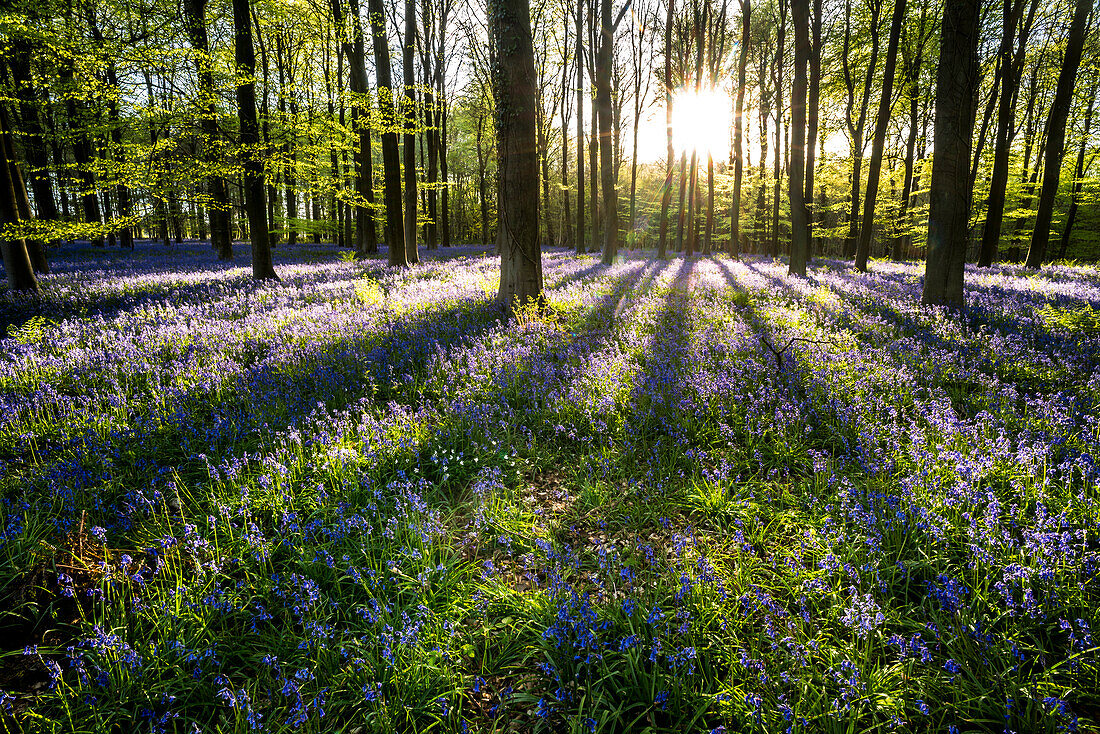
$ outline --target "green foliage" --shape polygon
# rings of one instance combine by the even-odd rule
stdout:
[[[1100,312],[1087,304],[1076,306],[1059,307],[1049,304],[1037,310],[1037,314],[1048,328],[1066,331],[1073,334],[1086,335],[1092,335],[1100,333]]]

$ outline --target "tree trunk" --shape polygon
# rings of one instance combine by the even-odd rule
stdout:
[[[853,161],[848,234],[844,244],[844,257],[855,258],[859,232],[859,210],[865,128],[870,98],[879,49],[878,21],[881,10],[881,0],[870,0],[870,20],[871,51],[860,100],[858,117],[853,119],[855,103],[855,90],[849,63],[851,32],[851,3],[845,3],[845,29],[841,59],[847,94],[845,121],[849,136],[851,153]]]
[[[14,208],[18,220],[30,222],[35,219],[30,204],[25,183],[16,155],[12,133],[13,126],[6,107],[0,103],[0,115],[3,119],[0,128],[0,143],[3,147],[0,153],[9,169],[8,174],[11,180]],[[38,237],[25,240],[25,246],[32,264],[33,271],[38,274],[49,274],[49,267],[44,244]]]
[[[775,102],[776,116],[774,162],[773,166],[774,178],[774,190],[772,216],[771,256],[776,259],[780,253],[779,235],[783,148],[783,85],[783,71],[785,55],[786,13],[787,5],[783,2],[779,2],[780,20],[777,33],[775,65]]]
[[[195,63],[198,80],[198,92],[200,100],[203,160],[212,169],[219,158],[215,141],[219,138],[217,107],[211,58],[210,56],[205,15],[207,0],[185,0],[183,6],[186,18],[186,26],[192,48],[196,51]],[[231,261],[233,256],[229,220],[230,206],[226,181],[219,173],[213,173],[207,183],[208,200],[205,207],[209,214],[210,232],[213,247],[219,261]]]
[[[906,12],[906,0],[896,0],[892,17],[884,73],[883,83],[872,141],[872,149],[869,161],[868,176],[863,218],[855,258],[855,268],[861,272],[866,272],[874,233],[874,217],[886,135],[892,106],[893,87],[899,43]]]
[[[576,254],[580,255],[586,251],[585,240],[585,205],[584,102],[584,70],[583,39],[584,31],[583,16],[584,2],[576,2],[575,30],[575,62],[577,66],[577,85],[576,94],[577,116],[576,126],[577,136],[577,214],[576,237]]]
[[[1083,125],[1082,140],[1075,166],[1075,173],[1071,192],[1069,209],[1067,215],[1066,224],[1061,236],[1058,257],[1060,259],[1065,259],[1071,234],[1075,221],[1080,200],[1086,166],[1085,165],[1085,157],[1088,144],[1096,97],[1095,92],[1090,94]]]
[[[73,137],[72,147],[74,159],[82,190],[81,194],[85,221],[100,228],[103,224],[99,202],[96,190],[96,182],[90,169],[91,153],[86,131],[79,128],[83,116],[79,114],[75,96],[70,94],[66,96],[66,114]],[[61,69],[61,78],[68,86],[73,83],[74,70],[71,63],[64,63]],[[92,239],[92,244],[98,247],[104,247],[104,239],[101,228]]]
[[[987,203],[987,211],[978,260],[979,267],[990,267],[997,258],[1007,192],[1011,147],[1015,129],[1015,107],[1018,97],[1018,90],[1029,32],[1039,0],[1032,0],[1027,20],[1020,30],[1017,52],[1013,54],[1012,43],[1023,12],[1025,0],[1006,0],[1003,11],[1002,40],[999,52],[1000,60],[1003,70],[994,153],[994,160]]]
[[[543,282],[538,230],[538,166],[535,129],[536,101],[534,58],[528,0],[489,0],[489,12],[498,55],[494,71],[499,180],[508,195],[502,198],[498,225],[502,233],[501,273],[497,299],[509,318],[514,318],[519,311],[533,305],[541,308]]]
[[[568,38],[569,24],[564,22],[563,27],[562,94],[560,102],[561,135],[562,153],[561,176],[561,184],[563,195],[563,221],[561,246],[566,247],[573,247],[573,224],[568,174],[569,156],[568,130],[569,102],[571,98],[568,88],[569,78],[568,56],[570,47]]]
[[[21,220],[19,194],[16,188],[23,186],[14,149],[11,145],[11,127],[5,107],[0,104],[0,156],[4,159],[0,169],[0,250],[10,290],[37,293],[38,285],[31,257],[25,240],[2,234],[4,229],[18,224]]]
[[[404,89],[403,152],[403,162],[405,183],[404,198],[404,237],[407,263],[414,264],[419,262],[417,243],[417,217],[418,211],[417,188],[416,141],[416,91],[414,65],[417,29],[416,22],[416,0],[405,0],[405,28],[402,65]]]
[[[809,86],[807,96],[807,119],[806,173],[804,202],[808,211],[808,223],[809,233],[807,259],[812,258],[814,249],[813,225],[825,213],[814,206],[815,173],[817,160],[816,155],[819,131],[820,86],[821,72],[822,40],[822,0],[813,0],[814,8],[811,26],[812,43],[809,60]]]
[[[920,130],[920,104],[921,98],[919,82],[925,41],[925,30],[928,17],[926,10],[926,6],[922,6],[915,47],[910,48],[908,42],[903,48],[904,86],[909,102],[909,114],[904,167],[904,182],[900,196],[900,218],[904,230],[893,240],[891,258],[898,261],[908,258],[912,239],[911,231],[912,227],[909,211],[916,184],[915,173],[915,160],[918,134]]]
[[[737,72],[737,86],[734,116],[734,186],[731,210],[731,235],[727,253],[732,257],[737,257],[740,249],[741,230],[740,225],[742,189],[744,161],[744,130],[744,101],[747,78],[747,65],[750,39],[751,19],[751,0],[741,0],[741,17],[742,27]]]
[[[273,267],[265,193],[265,183],[255,96],[255,60],[252,42],[251,23],[248,0],[233,0],[236,75],[238,80],[236,92],[243,162],[245,206],[247,212],[252,253],[252,272],[255,279],[279,279]]]
[[[478,115],[476,126],[476,140],[478,160],[478,171],[479,175],[478,184],[480,204],[481,229],[482,243],[488,245],[490,241],[489,234],[489,222],[487,196],[487,156],[483,146],[484,132],[484,123],[485,117],[483,113]]]
[[[678,253],[684,251],[685,238],[684,234],[686,214],[685,207],[685,196],[687,188],[687,165],[686,148],[681,150],[681,156],[679,168],[678,224],[675,246]]]
[[[611,84],[612,57],[614,42],[611,0],[601,0],[600,37],[596,65],[596,104],[598,111],[600,170],[603,205],[603,223],[602,263],[609,266],[617,255],[618,245],[617,238],[618,230],[617,195],[613,149],[613,118]]]
[[[1065,131],[1067,118],[1072,104],[1074,85],[1081,59],[1091,5],[1090,0],[1077,0],[1066,46],[1065,54],[1047,124],[1047,140],[1046,155],[1036,218],[1025,266],[1034,270],[1039,269],[1045,259],[1055,198],[1058,189],[1061,165],[1065,146]]]
[[[970,208],[969,165],[977,102],[977,90],[980,80],[977,51],[980,38],[979,0],[946,0],[941,30],[935,109],[934,146],[934,165],[931,179],[926,266],[922,298],[922,303],[959,308],[965,307],[963,288]]]
[[[791,0],[791,12],[794,31],[794,69],[791,104],[791,162],[788,181],[792,228],[791,248],[789,262],[789,274],[805,277],[810,246],[809,240],[810,234],[808,211],[805,199],[806,165],[805,157],[806,139],[806,117],[807,69],[811,52],[809,36],[809,0]]]
[[[664,40],[664,74],[667,152],[665,181],[661,191],[661,211],[659,227],[658,256],[661,260],[667,257],[668,218],[672,194],[672,183],[675,164],[675,155],[673,137],[673,100],[671,72],[672,58],[672,32],[675,9],[675,0],[667,0],[667,9]]]
[[[398,147],[397,121],[395,116],[393,87],[391,77],[390,57],[385,22],[385,8],[383,0],[368,0],[368,8],[375,61],[375,66],[379,101],[383,166],[385,219],[385,237],[388,249],[388,264],[392,266],[409,266],[405,243],[402,214],[401,165]]]
[[[441,79],[437,96],[437,101],[439,112],[439,126],[440,130],[439,145],[440,171],[439,171],[442,188],[441,203],[441,222],[442,246],[447,247],[451,245],[450,213],[450,188],[448,174],[448,123],[449,113],[447,100],[443,93],[442,81]]]

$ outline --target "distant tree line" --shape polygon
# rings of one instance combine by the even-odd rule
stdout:
[[[942,263],[1020,261],[1037,268],[1052,257],[1096,256],[1095,234],[1080,222],[1094,219],[1095,101],[1100,63],[1094,7],[1086,0],[976,0],[967,6],[948,0],[623,0],[531,0],[523,6],[533,49],[522,110],[534,123],[533,165],[534,201],[523,216],[534,220],[536,242],[595,252],[611,263],[622,247],[654,247],[662,258],[670,252],[788,255],[792,272],[803,273],[814,256],[843,257],[864,271],[873,257],[926,258],[932,271]],[[55,241],[78,238],[103,246],[132,247],[135,238],[210,240],[216,258],[231,259],[233,240],[251,240],[256,277],[275,277],[269,250],[283,242],[330,241],[367,256],[385,244],[391,265],[415,263],[420,251],[459,242],[510,243],[505,202],[519,173],[505,168],[501,123],[512,123],[514,48],[499,45],[514,30],[504,5],[478,0],[312,0],[295,4],[266,0],[109,0],[94,3],[21,0],[1,18],[0,119],[6,170],[0,181],[5,264],[12,288],[32,289]],[[674,144],[673,119],[683,91],[719,90],[730,106],[728,148]],[[645,149],[645,131],[665,119],[666,150]]]

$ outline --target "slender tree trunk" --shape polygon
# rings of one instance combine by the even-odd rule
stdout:
[[[576,94],[577,118],[576,122],[577,144],[577,214],[576,237],[576,254],[580,255],[586,251],[585,240],[585,175],[584,142],[585,138],[584,127],[584,70],[583,37],[584,33],[583,14],[585,3],[579,0],[576,4],[575,29],[575,62],[577,67]]]
[[[360,19],[360,9],[359,0],[349,0],[350,18],[345,22],[340,0],[333,0],[332,7],[337,26],[342,29],[346,22],[350,23],[351,41],[342,45],[349,64],[349,89],[355,97],[351,112],[352,125],[358,136],[358,144],[353,150],[353,160],[355,168],[355,188],[359,199],[365,202],[367,206],[355,205],[355,248],[358,258],[377,252],[378,240],[374,211],[373,157],[370,106],[370,95],[365,66],[366,57],[365,40]]]
[[[487,196],[487,156],[483,146],[485,114],[479,114],[476,124],[476,140],[478,160],[478,170],[479,176],[478,185],[480,204],[481,230],[482,242],[487,245],[490,241],[489,234],[489,222]]]
[[[1090,0],[1077,0],[1066,46],[1065,54],[1047,124],[1047,143],[1041,189],[1031,243],[1025,264],[1029,269],[1038,270],[1046,258],[1055,197],[1057,193],[1065,144],[1065,128],[1073,97],[1074,85],[1081,59],[1088,21],[1092,4]]]
[[[809,60],[809,84],[807,96],[807,131],[805,191],[804,202],[808,211],[809,245],[807,260],[813,257],[814,248],[813,225],[823,215],[823,211],[813,206],[815,189],[816,157],[819,129],[820,88],[822,45],[822,0],[813,0],[814,7],[811,28],[812,43]]]
[[[79,114],[75,96],[66,95],[66,114],[73,137],[72,148],[75,163],[82,190],[81,194],[85,219],[90,224],[100,228],[103,224],[95,179],[90,169],[91,159],[91,150],[86,131],[79,128],[83,116]],[[63,82],[72,85],[74,72],[71,64],[62,64],[61,77]],[[106,244],[101,230],[92,239],[92,244],[101,248]]]
[[[664,260],[667,256],[668,219],[672,193],[672,185],[675,163],[675,156],[673,136],[674,132],[672,119],[673,111],[672,74],[672,32],[675,9],[675,0],[667,0],[667,9],[664,38],[664,75],[667,155],[666,160],[666,176],[661,192],[661,211],[659,227],[658,257]]]
[[[272,150],[270,131],[270,122],[271,118],[269,102],[271,89],[268,58],[263,33],[254,7],[250,7],[250,15],[255,25],[256,44],[259,48],[263,78],[259,117],[262,121],[261,132],[264,151]],[[273,165],[269,175],[265,174],[266,189],[267,219],[269,230],[268,244],[273,248],[277,246],[282,234],[282,227],[277,223],[276,206],[278,199],[278,171]]]
[[[11,68],[18,98],[24,145],[28,169],[27,176],[35,200],[38,220],[57,221],[59,215],[50,174],[45,132],[39,114],[39,105],[46,104],[45,114],[49,117],[48,96],[40,94],[33,81],[31,74],[31,46],[25,39],[13,39],[13,50],[11,58]]]
[[[192,48],[196,51],[195,62],[200,100],[203,157],[208,166],[213,167],[220,157],[217,142],[219,138],[217,109],[212,66],[213,62],[210,56],[205,15],[207,0],[185,0],[183,5],[187,21],[186,25]],[[205,208],[209,214],[210,230],[213,247],[219,261],[231,261],[233,256],[229,220],[230,208],[227,185],[224,177],[218,173],[213,173],[207,183],[208,202]]]
[[[502,239],[501,275],[497,299],[509,318],[531,305],[541,306],[543,282],[538,230],[538,176],[535,127],[536,101],[534,58],[528,0],[489,0],[489,15],[499,57],[494,69],[499,180],[508,195],[502,198],[498,216]]]
[[[11,137],[6,113],[0,104],[0,124],[2,128],[0,138],[0,154],[4,159],[4,163],[0,167],[0,249],[7,279],[9,289],[13,291],[32,293],[38,293],[38,285],[28,250],[24,239],[2,234],[9,226],[18,225],[20,219],[15,186],[11,172],[18,169],[18,165],[14,158],[14,152],[5,142]]]
[[[895,0],[885,63],[883,83],[872,141],[872,148],[868,171],[868,180],[865,198],[863,221],[860,231],[855,259],[855,268],[861,272],[866,272],[874,233],[874,222],[875,208],[882,165],[883,152],[893,97],[893,87],[899,43],[906,12],[906,0]]]
[[[737,74],[737,86],[734,115],[734,186],[731,210],[731,235],[727,253],[732,257],[738,257],[741,237],[741,206],[744,160],[744,120],[744,104],[751,25],[751,0],[741,0],[741,19],[742,27],[740,41]]]
[[[1089,97],[1083,124],[1082,139],[1075,166],[1075,174],[1071,192],[1069,209],[1067,215],[1066,224],[1061,236],[1058,255],[1058,259],[1065,259],[1071,234],[1075,221],[1080,201],[1085,171],[1085,156],[1089,141],[1089,137],[1096,98],[1096,94],[1092,93]]]
[[[987,101],[981,124],[978,131],[977,141],[973,148],[971,159],[969,175],[969,187],[973,190],[976,184],[977,172],[985,146],[989,128],[996,108],[1005,68],[998,62],[995,67],[994,76],[989,97]]]
[[[439,145],[440,171],[440,182],[442,187],[441,200],[441,216],[442,246],[447,247],[451,245],[450,211],[450,189],[448,174],[448,123],[449,113],[447,100],[443,92],[443,83],[441,79],[437,96],[439,126],[440,130]]]
[[[255,96],[255,63],[248,0],[233,0],[233,7],[237,85],[236,93],[243,160],[245,206],[247,211],[252,252],[252,270],[254,278],[278,280],[272,261],[270,237],[265,198],[265,183]]]
[[[1025,0],[1006,0],[1003,11],[1002,40],[999,51],[1000,63],[1003,69],[995,144],[993,169],[991,173],[986,219],[981,242],[978,261],[979,267],[990,267],[997,258],[1007,192],[1011,148],[1015,127],[1015,108],[1028,34],[1038,5],[1038,0],[1032,0],[1027,20],[1020,30],[1017,52],[1013,54],[1013,43],[1025,4]]]
[[[414,64],[417,29],[415,0],[405,0],[405,18],[406,22],[403,49],[403,72],[404,94],[403,105],[404,109],[403,160],[405,184],[404,195],[404,236],[407,263],[412,264],[419,263],[417,244],[417,215],[418,211],[417,190],[416,137],[415,131],[417,115],[416,110]]]
[[[608,265],[614,261],[618,250],[618,227],[617,194],[614,157],[612,148],[613,124],[612,93],[611,89],[612,57],[614,42],[611,0],[601,0],[600,41],[597,52],[596,71],[600,166],[604,217],[602,225],[603,233],[602,263]]]
[[[870,19],[871,51],[860,100],[858,117],[854,119],[855,93],[849,62],[851,32],[850,19],[851,3],[845,3],[845,32],[841,57],[847,93],[847,104],[845,118],[850,140],[853,163],[848,236],[844,245],[844,257],[854,259],[859,237],[859,205],[861,201],[862,167],[864,152],[864,136],[869,104],[880,45],[879,40],[879,19],[882,4],[881,0],[870,0]]]
[[[1034,108],[1038,97],[1039,68],[1037,64],[1032,71],[1029,87],[1030,93],[1025,118],[1024,150],[1022,160],[1023,164],[1020,181],[1023,185],[1023,195],[1016,210],[1023,212],[1030,210],[1046,145],[1045,131],[1036,131],[1037,121]],[[1020,262],[1020,245],[1023,240],[1023,232],[1030,215],[1026,213],[1021,216],[1016,217],[1013,225],[1012,244],[1009,251],[1009,259],[1013,262]],[[1037,149],[1033,168],[1031,165],[1033,149]]]
[[[686,148],[681,150],[681,156],[679,168],[678,224],[675,246],[678,253],[684,252],[686,215],[685,206],[686,203],[685,198],[687,187],[687,163]]]
[[[569,80],[569,70],[568,57],[570,48],[568,35],[570,25],[566,22],[563,26],[562,93],[560,104],[561,138],[562,148],[561,182],[564,210],[561,245],[565,247],[573,247],[575,243],[573,239],[573,224],[568,174],[569,156],[568,127],[570,92],[568,88]]]
[[[768,228],[769,218],[767,210],[767,162],[769,147],[769,136],[767,122],[770,116],[769,105],[763,101],[759,106],[758,116],[760,132],[759,137],[759,142],[761,154],[759,161],[757,197],[756,206],[756,234],[758,245],[758,252],[763,253],[766,246],[770,249],[770,245],[766,244],[768,237]],[[760,69],[760,78],[766,78],[765,72],[765,61],[761,60]],[[763,88],[761,92],[763,99]]]
[[[783,112],[784,108],[783,97],[785,46],[786,22],[786,3],[779,2],[780,20],[777,35],[775,65],[775,102],[776,116],[774,162],[774,191],[772,217],[773,223],[771,246],[771,254],[773,258],[779,257],[780,251],[779,235],[780,227],[780,211],[782,176],[783,144]]]
[[[960,308],[965,306],[963,287],[970,210],[969,165],[977,102],[977,89],[980,81],[977,51],[980,38],[979,0],[946,0],[941,29],[939,66],[937,71],[936,112],[934,134],[934,165],[931,179],[927,254],[922,303]]]
[[[32,216],[24,182],[13,144],[11,121],[4,105],[0,103],[0,157],[3,161],[0,167],[4,169],[0,174],[0,231],[7,225],[15,225],[22,221],[32,221]],[[28,241],[13,237],[0,239],[0,245],[3,249],[3,260],[8,279],[8,287],[15,291],[38,291],[36,273],[48,273],[49,269],[42,243],[37,240]]]
[[[602,241],[600,213],[599,206],[599,186],[598,139],[597,133],[599,112],[594,105],[592,109],[593,117],[590,127],[588,144],[589,214],[591,236],[588,249],[589,253],[599,252]]]
[[[394,106],[395,99],[391,77],[389,48],[385,24],[385,8],[383,0],[368,0],[368,8],[374,52],[380,114],[380,122],[383,132],[381,136],[383,165],[385,218],[385,237],[388,249],[388,263],[392,266],[408,266],[409,262],[405,242],[402,214],[401,165],[398,147],[397,123]]]
[[[791,104],[791,162],[788,181],[792,228],[791,248],[789,262],[789,274],[805,277],[810,247],[810,231],[807,205],[805,201],[806,163],[806,117],[807,69],[811,52],[809,36],[809,0],[791,0],[791,12],[794,31],[794,69]]]
[[[900,196],[900,218],[903,230],[894,240],[892,248],[892,259],[899,261],[909,257],[912,238],[912,224],[909,212],[916,185],[915,170],[915,161],[918,133],[922,132],[920,122],[920,108],[921,96],[919,83],[925,40],[925,30],[928,17],[926,7],[922,6],[916,42],[911,49],[908,42],[903,49],[904,88],[909,100],[909,116],[906,143],[904,183]]]

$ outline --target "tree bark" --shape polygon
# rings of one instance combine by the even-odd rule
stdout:
[[[893,87],[899,43],[906,12],[906,0],[895,0],[888,43],[883,82],[872,142],[872,150],[868,165],[868,176],[862,225],[860,231],[855,260],[856,270],[866,273],[868,260],[874,235],[874,222],[875,208],[882,165],[883,152],[893,99]]]
[[[779,2],[780,19],[777,34],[775,64],[775,107],[776,111],[775,144],[773,164],[774,183],[772,217],[771,248],[771,256],[775,258],[779,257],[780,251],[779,237],[781,189],[782,185],[783,133],[783,77],[785,53],[786,15],[787,3]]]
[[[79,127],[83,117],[79,112],[74,94],[68,94],[66,98],[66,114],[69,126],[73,134],[72,150],[82,190],[81,195],[86,222],[100,228],[103,224],[95,179],[89,167],[91,160],[91,150],[86,131]],[[61,70],[61,79],[69,85],[73,84],[74,70],[71,63],[63,63]],[[102,248],[105,243],[101,228],[92,239],[92,245]]]
[[[1036,218],[1025,266],[1030,269],[1036,270],[1040,268],[1046,257],[1055,197],[1058,189],[1062,159],[1064,153],[1066,123],[1072,102],[1074,85],[1081,59],[1087,24],[1092,4],[1090,0],[1077,0],[1066,46],[1065,54],[1047,124],[1047,140],[1046,155]]]
[[[808,212],[805,199],[806,96],[807,92],[807,69],[811,51],[809,37],[809,0],[791,0],[791,12],[794,31],[794,72],[792,86],[791,111],[791,162],[788,181],[792,228],[791,248],[789,262],[789,274],[805,277],[810,246],[809,241],[810,234]]]
[[[0,157],[5,159],[13,190],[15,211],[19,220],[29,222],[35,219],[30,204],[24,179],[16,155],[12,133],[13,128],[12,121],[5,106],[0,103],[0,114],[3,118],[1,137],[4,150],[0,152]],[[25,245],[32,264],[33,271],[37,274],[49,274],[49,268],[44,242],[39,238],[33,237],[25,240]]]
[[[568,173],[569,158],[568,121],[571,95],[568,89],[569,79],[569,66],[568,62],[569,48],[569,23],[563,23],[562,68],[562,93],[560,101],[561,142],[562,147],[561,183],[563,195],[563,221],[561,246],[566,247],[573,247],[573,224]]]
[[[498,153],[499,182],[509,195],[502,197],[497,221],[502,234],[501,273],[497,299],[509,319],[514,318],[518,312],[532,306],[541,307],[543,280],[538,231],[538,166],[535,129],[536,101],[534,58],[528,0],[489,0],[489,15],[498,55],[493,71]]]
[[[618,228],[617,195],[613,149],[613,116],[611,87],[612,59],[614,36],[611,0],[601,0],[600,37],[596,65],[596,101],[598,110],[600,167],[603,204],[603,224],[602,263],[608,265],[613,262],[618,250]]]
[[[233,0],[233,11],[237,84],[236,92],[243,162],[245,207],[247,212],[252,253],[252,272],[255,279],[279,279],[273,267],[269,227],[267,216],[265,181],[255,95],[255,58],[252,42],[251,23],[248,0]]]
[[[206,26],[205,11],[208,0],[185,0],[183,6],[186,18],[186,25],[191,45],[196,52],[195,65],[198,78],[198,91],[201,101],[200,105],[203,159],[208,166],[214,167],[220,158],[216,141],[219,137],[217,108],[212,67]],[[233,256],[229,220],[230,207],[227,184],[224,177],[218,173],[213,173],[207,183],[208,200],[205,207],[209,215],[210,233],[213,247],[219,261],[231,261]]]
[[[859,237],[859,205],[861,201],[862,169],[864,150],[864,135],[874,75],[880,47],[878,26],[882,0],[869,0],[870,14],[871,53],[864,79],[863,90],[860,100],[858,117],[854,119],[855,91],[849,63],[851,31],[850,26],[851,3],[845,3],[845,33],[842,52],[842,66],[847,92],[847,102],[845,120],[849,135],[853,162],[851,188],[849,230],[844,246],[844,257],[854,258]]]
[[[979,16],[980,0],[946,0],[941,29],[939,66],[937,72],[934,138],[934,163],[931,181],[926,264],[922,298],[924,304],[963,308],[965,304],[963,288],[971,193],[969,186],[969,165],[980,78],[977,51],[980,37]]]
[[[403,162],[405,183],[404,194],[404,237],[407,263],[412,264],[419,262],[417,243],[417,215],[418,211],[417,190],[416,141],[416,97],[414,64],[417,29],[415,0],[405,0],[405,32],[403,41],[403,72],[404,98],[402,103],[404,110],[403,129]]]
[[[576,125],[577,139],[577,214],[576,237],[576,254],[580,255],[586,251],[585,238],[585,162],[584,143],[585,139],[584,128],[584,64],[583,43],[584,29],[583,16],[584,2],[579,0],[576,4],[575,29],[575,62],[577,66],[576,93],[577,117]]]
[[[740,225],[742,189],[744,161],[743,141],[744,135],[744,103],[751,24],[751,0],[741,0],[741,21],[742,25],[737,72],[737,86],[734,116],[734,186],[731,210],[731,235],[727,253],[732,257],[737,257],[740,249],[741,230]]]
[[[8,226],[18,225],[21,219],[16,184],[13,174],[18,175],[19,169],[14,150],[10,145],[11,137],[10,122],[4,106],[0,104],[0,156],[4,159],[0,169],[0,242],[0,250],[8,282],[8,288],[13,291],[38,293],[39,287],[25,239],[1,235]],[[20,178],[19,185],[23,184]]]
[[[389,49],[385,23],[385,8],[383,0],[368,0],[368,8],[375,61],[375,66],[379,101],[383,166],[385,219],[385,235],[388,251],[388,264],[392,266],[409,266],[405,242],[402,213],[401,170],[394,105],[395,101],[392,84]]]
[[[804,201],[808,211],[809,245],[807,259],[812,258],[814,249],[813,225],[823,214],[814,204],[815,175],[817,158],[816,154],[819,131],[819,116],[822,42],[822,0],[813,0],[814,9],[811,25],[811,47],[809,61],[809,84],[807,96],[807,115],[806,175]]]
[[[994,160],[986,209],[987,213],[980,248],[978,262],[978,267],[990,267],[997,258],[1007,192],[1011,147],[1015,129],[1015,107],[1029,33],[1039,1],[1032,0],[1027,19],[1020,30],[1017,51],[1013,53],[1012,42],[1022,15],[1026,0],[1006,0],[1003,11],[1002,42],[999,50],[1000,62],[1003,68],[999,105],[997,129],[995,135]]]
[[[1091,127],[1096,98],[1096,94],[1092,93],[1089,97],[1083,124],[1082,140],[1075,166],[1075,173],[1071,192],[1069,209],[1067,213],[1066,224],[1061,236],[1058,255],[1058,259],[1065,259],[1071,234],[1078,210],[1086,167],[1085,162],[1086,151],[1089,143],[1089,134]]]
[[[675,0],[666,0],[667,8],[664,38],[664,75],[667,155],[666,160],[666,176],[661,192],[661,211],[659,227],[658,258],[663,259],[667,258],[668,217],[672,194],[672,183],[675,165],[675,158],[672,117],[673,113],[672,72],[672,32],[675,9]]]

